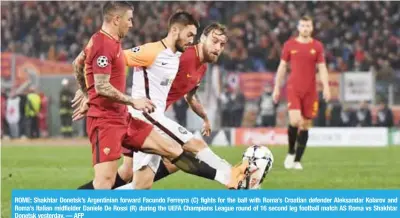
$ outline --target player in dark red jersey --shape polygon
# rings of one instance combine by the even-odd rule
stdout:
[[[244,162],[240,167],[227,171],[219,171],[202,162],[200,162],[190,154],[182,149],[179,145],[171,143],[154,131],[152,126],[140,120],[132,118],[127,112],[126,104],[136,109],[141,110],[146,114],[154,110],[154,105],[147,99],[135,100],[121,93],[125,90],[125,82],[126,78],[124,73],[125,57],[122,51],[120,41],[132,25],[132,9],[126,6],[126,2],[107,2],[104,7],[104,21],[101,32],[95,34],[84,53],[76,60],[74,66],[83,91],[86,87],[89,94],[88,104],[89,108],[86,114],[86,100],[78,95],[74,100],[80,105],[74,113],[74,121],[86,115],[88,116],[87,125],[87,131],[92,144],[93,158],[93,163],[95,170],[95,180],[79,188],[84,189],[111,189],[115,181],[118,167],[117,162],[121,155],[122,146],[155,154],[165,157],[185,172],[213,180],[222,181],[221,177],[225,177],[222,183],[231,188],[237,188],[239,181],[243,179],[245,170],[248,164]],[[165,42],[166,46],[170,46],[170,51],[175,52],[193,40],[197,27],[195,19],[187,12],[178,12],[173,17],[169,32]],[[80,72],[81,60],[85,60],[85,72]],[[83,84],[82,75],[87,75],[86,85]],[[103,34],[100,39],[97,34]],[[195,32],[190,35],[186,32]],[[129,23],[128,28],[124,26]]]
[[[76,74],[78,80],[82,91],[89,97],[79,102],[87,106],[87,130],[90,141],[92,145],[92,161],[95,172],[95,178],[91,188],[100,189],[110,189],[114,181],[116,171],[118,166],[117,161],[121,154],[121,144],[127,133],[128,126],[132,129],[130,137],[126,138],[130,143],[138,148],[142,145],[146,137],[152,132],[152,127],[143,122],[136,122],[132,120],[128,114],[126,105],[130,105],[138,109],[145,111],[152,111],[154,106],[148,99],[135,99],[123,94],[126,88],[125,63],[124,57],[122,54],[121,41],[132,26],[133,13],[133,9],[130,4],[123,2],[107,2],[103,8],[103,15],[104,21],[101,30],[93,35],[90,40],[84,51],[87,57],[82,66],[83,56],[82,52],[77,60],[84,69],[77,69],[80,73]]]
[[[280,64],[278,68],[273,96],[275,103],[279,98],[281,85],[287,69],[288,64],[290,64],[291,73],[287,82],[287,95],[289,114],[288,140],[289,144],[288,153],[284,162],[285,169],[301,169],[303,168],[300,162],[306,146],[308,138],[308,130],[312,124],[312,120],[316,115],[318,111],[318,97],[316,83],[316,68],[318,68],[323,86],[323,96],[327,102],[330,98],[330,93],[328,81],[328,73],[325,61],[323,44],[311,36],[313,29],[313,22],[310,17],[304,16],[299,20],[298,25],[299,35],[295,38],[289,39],[284,45]],[[297,148],[294,147],[297,140]]]

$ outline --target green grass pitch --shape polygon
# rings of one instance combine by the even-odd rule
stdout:
[[[286,151],[286,147],[271,147],[275,160],[272,170],[263,184],[263,189],[389,189],[400,188],[399,172],[400,160],[400,147],[366,148],[307,148],[303,161],[304,171],[288,171],[283,168],[283,161]],[[10,202],[12,189],[75,189],[80,185],[90,180],[93,174],[91,166],[91,152],[89,147],[81,146],[3,146],[1,151],[2,177],[2,206],[1,217],[6,218],[10,216],[11,207]],[[225,189],[216,182],[204,180],[180,172],[154,184],[154,189]],[[215,152],[233,164],[239,162],[245,147],[213,147]]]

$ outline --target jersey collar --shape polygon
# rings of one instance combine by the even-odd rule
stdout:
[[[117,42],[121,42],[120,41],[113,37],[113,36],[102,29],[101,28],[99,32],[103,34],[108,37]]]

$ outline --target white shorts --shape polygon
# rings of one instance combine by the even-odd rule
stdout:
[[[154,125],[154,130],[155,130],[164,137],[174,141],[183,146],[183,145],[189,141],[194,137],[192,133],[174,121],[165,116],[165,114],[160,112],[156,112],[149,114],[144,115],[142,112],[129,107],[129,112],[131,116],[149,123]],[[161,156],[153,154],[149,154],[138,151],[133,154],[133,170],[134,172],[139,170],[145,166],[149,166],[155,174],[157,171],[161,160]]]

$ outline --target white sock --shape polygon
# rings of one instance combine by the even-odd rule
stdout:
[[[212,167],[218,170],[227,171],[225,172],[230,172],[230,171],[232,167],[228,162],[222,159],[217,155],[208,147],[206,147],[197,153],[196,158],[206,163]]]
[[[218,170],[216,171],[216,175],[214,179],[214,180],[219,182],[224,185],[228,185],[228,184],[230,181],[230,173],[229,173],[225,171]]]
[[[128,184],[119,187],[114,190],[134,190],[135,188],[135,183],[133,182],[129,183],[126,183]]]

